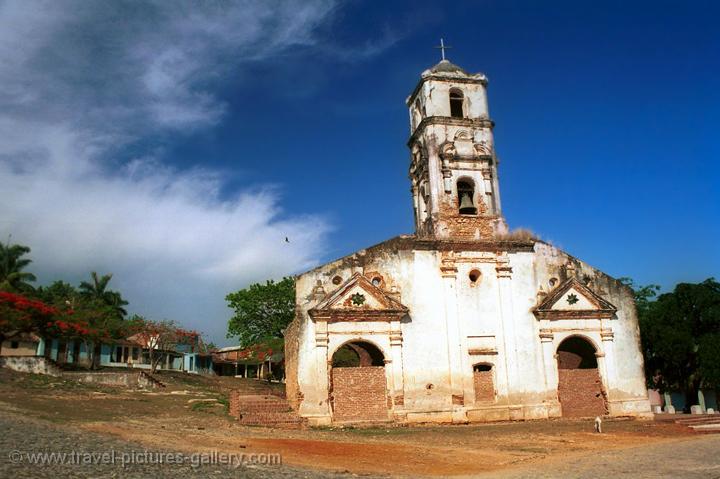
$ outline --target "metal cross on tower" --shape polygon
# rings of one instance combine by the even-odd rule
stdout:
[[[445,50],[448,49],[453,48],[450,46],[446,46],[444,43],[444,41],[441,37],[440,41],[440,45],[435,47],[436,48],[441,50],[441,52],[442,60],[446,60],[445,55]]]

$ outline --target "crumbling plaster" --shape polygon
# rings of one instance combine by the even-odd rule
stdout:
[[[403,404],[393,406],[392,413],[399,421],[455,421],[552,417],[560,414],[557,398],[557,369],[554,356],[558,346],[567,336],[580,335],[590,340],[598,349],[601,379],[608,396],[611,415],[649,412],[631,292],[617,281],[546,243],[536,242],[510,248],[501,242],[483,244],[472,250],[461,244],[455,249],[446,243],[443,249],[430,249],[429,245],[410,237],[401,237],[328,264],[299,276],[297,280],[298,311],[296,320],[298,353],[287,361],[297,361],[298,388],[304,398],[298,405],[300,413],[320,423],[330,423],[332,415],[328,398],[329,362],[334,351],[347,341],[362,339],[377,345],[389,361],[386,365],[388,396],[403,396]],[[386,291],[395,295],[411,312],[395,325],[388,322],[340,322],[327,325],[327,343],[317,342],[317,336],[324,334],[306,312],[323,299],[313,294],[319,283],[328,295],[338,287],[331,282],[336,275],[344,279],[366,271],[381,273]],[[585,280],[606,299],[619,308],[615,319],[538,320],[532,312],[548,289],[551,278],[564,281],[570,274]],[[475,404],[473,364],[493,364],[497,399],[492,403]],[[392,352],[391,337],[397,334],[398,327],[401,339],[400,355]],[[473,269],[482,273],[476,284],[469,281],[469,274]],[[480,349],[474,347],[473,341],[483,341]],[[453,403],[454,398],[462,397],[462,404]]]

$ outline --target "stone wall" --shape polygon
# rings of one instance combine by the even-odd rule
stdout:
[[[381,366],[373,366],[369,367],[357,367],[333,368],[332,373],[333,420],[338,422],[353,421],[381,421],[388,420],[388,411],[385,368]]]
[[[475,240],[493,238],[495,234],[495,218],[486,216],[487,212],[487,208],[482,199],[484,192],[476,192],[476,196],[481,199],[475,200],[478,211],[478,215],[460,215],[457,197],[454,195],[449,198],[445,198],[439,206],[440,213],[439,218],[440,228],[450,236],[462,240]]]
[[[2,345],[0,349],[0,356],[34,356],[37,354],[38,346],[37,342],[25,341],[17,341],[9,339],[1,343]],[[16,347],[12,348],[14,342]]]
[[[299,344],[299,330],[301,326],[301,317],[296,317],[286,329],[284,333],[284,362],[286,382],[285,387],[287,401],[295,411],[299,408],[302,398],[298,382],[298,366]]]
[[[16,371],[26,373],[49,375],[58,377],[63,375],[63,371],[53,362],[44,357],[30,356],[5,356],[0,358],[0,367],[4,367]]]
[[[147,374],[142,372],[100,372],[96,371],[80,372],[69,372],[65,371],[62,377],[87,384],[97,384],[111,386],[131,388],[150,389],[157,387],[160,383]]]
[[[495,390],[492,370],[488,371],[474,371],[473,377],[474,381],[475,399],[476,402],[490,402],[495,400]]]
[[[605,399],[602,389],[599,375],[597,369],[559,369],[559,376],[558,395],[562,409],[562,415],[565,417],[589,417],[607,414]]]

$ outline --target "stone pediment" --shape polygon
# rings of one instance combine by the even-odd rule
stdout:
[[[618,309],[575,278],[570,278],[550,292],[546,298],[533,311],[537,318],[554,320],[561,319],[583,319],[612,318]]]
[[[323,320],[331,322],[344,321],[387,321],[398,320],[408,313],[408,309],[397,300],[373,284],[363,275],[356,273],[317,305],[308,311],[313,320]]]

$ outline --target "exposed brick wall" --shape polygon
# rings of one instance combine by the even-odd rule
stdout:
[[[583,359],[582,356],[573,352],[561,350],[557,352],[558,360],[558,369],[575,369],[579,367]]]
[[[493,373],[491,369],[490,371],[474,371],[473,376],[474,380],[475,402],[486,402],[495,400],[495,393],[493,377]]]
[[[485,208],[484,203],[480,202],[477,216],[461,215],[460,216],[455,198],[453,197],[452,202],[448,201],[440,203],[440,209],[439,222],[444,223],[453,237],[465,239],[486,239],[494,237],[494,219],[482,216],[485,212]]]
[[[337,421],[375,421],[388,419],[388,403],[386,385],[385,367],[380,366],[373,366],[369,367],[355,367],[333,368],[332,377],[333,419]]]
[[[293,409],[298,410],[302,399],[298,381],[298,362],[299,350],[300,318],[297,316],[286,329],[284,334],[285,342],[284,350],[285,360],[285,382],[286,396],[289,403]]]
[[[273,427],[289,427],[291,428],[303,426],[304,422],[291,408],[287,400],[277,396],[267,395],[247,394],[247,391],[234,390],[230,392],[229,397],[228,413],[239,420],[240,424],[247,425],[255,425]]]
[[[607,413],[605,398],[603,393],[599,374],[597,368],[591,369],[558,369],[559,375],[558,395],[562,408],[562,413],[564,417],[583,417],[603,415]]]

